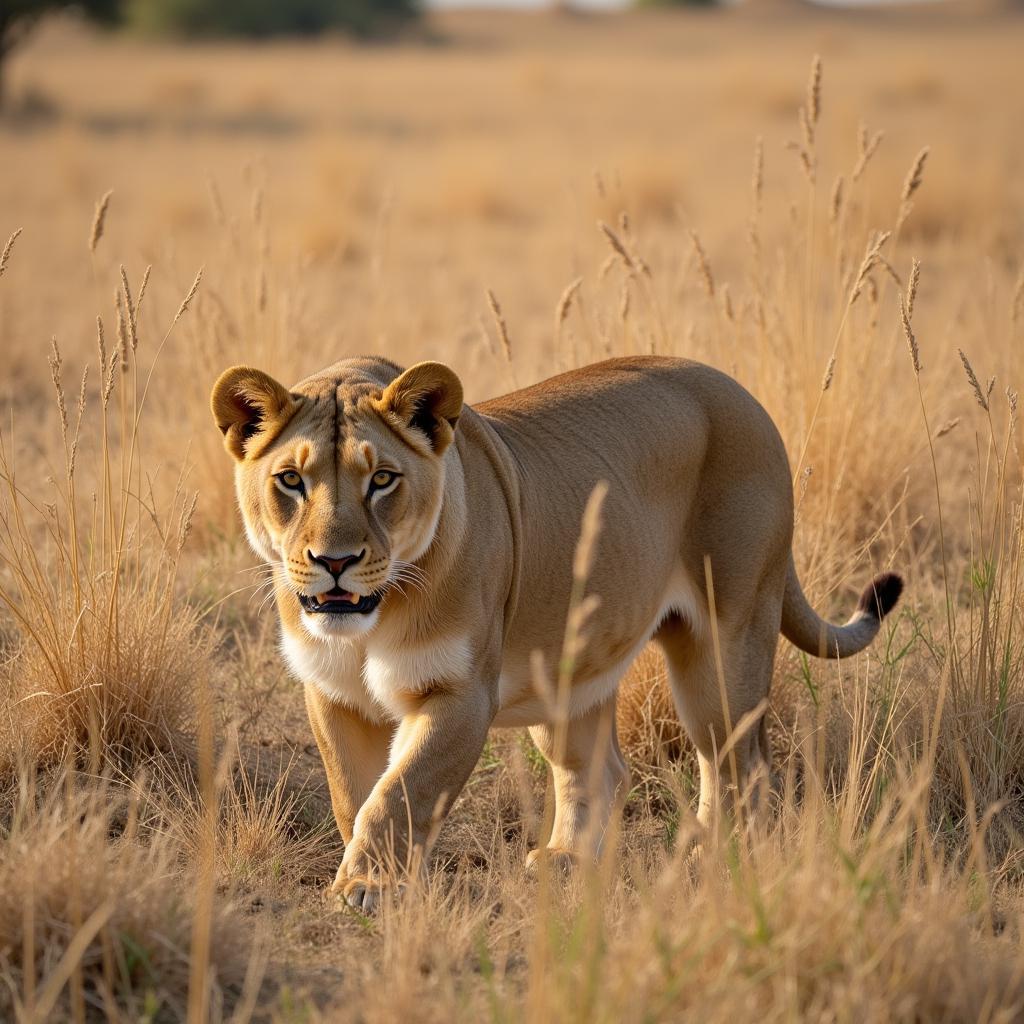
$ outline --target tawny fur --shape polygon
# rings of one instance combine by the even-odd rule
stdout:
[[[619,680],[642,645],[651,637],[664,648],[678,712],[698,751],[701,770],[700,820],[708,824],[716,807],[717,759],[732,726],[765,706],[779,632],[811,654],[842,658],[866,647],[900,594],[898,577],[878,577],[845,627],[825,623],[803,596],[792,559],[793,506],[790,470],[781,438],[765,411],[738,383],[712,368],[683,360],[652,357],[609,359],[472,408],[463,407],[461,386],[452,370],[433,362],[405,370],[379,358],[343,360],[288,390],[259,371],[237,366],[220,376],[212,396],[213,414],[236,461],[236,486],[248,535],[256,552],[274,565],[285,657],[306,686],[307,705],[346,850],[335,885],[356,906],[374,906],[385,853],[401,866],[413,848],[423,846],[471,773],[492,725],[526,725],[554,771],[557,809],[548,849],[568,857],[593,856],[629,778],[615,735],[614,700]],[[572,560],[585,503],[599,480],[609,484],[587,593],[600,599],[575,666],[565,749],[556,745],[551,704],[536,691],[531,659],[537,651],[550,673],[559,665],[572,580]],[[317,557],[361,556],[340,575],[339,586],[355,594],[386,593],[369,616],[318,617],[303,610],[297,597],[327,591],[335,580]],[[753,723],[731,749],[740,790],[768,763],[764,729]],[[368,482],[381,467],[402,474],[388,493],[367,497]],[[288,494],[274,476],[290,469],[302,475],[305,495]],[[716,621],[711,629],[705,558],[711,570]],[[727,700],[723,708],[713,637],[722,658]]]

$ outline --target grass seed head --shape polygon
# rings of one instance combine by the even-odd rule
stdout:
[[[105,378],[107,370],[106,351],[104,326],[101,316],[97,315],[96,319],[97,331],[97,344],[100,373],[101,378]]]
[[[764,167],[764,148],[763,137],[759,136],[755,139],[751,188],[753,207],[755,214],[760,212],[763,195]]]
[[[178,322],[182,315],[186,312],[198,289],[203,276],[204,267],[200,267],[192,284],[187,294],[178,309],[172,321],[172,326]]]
[[[727,320],[731,323],[735,323],[735,312],[729,287],[727,283],[722,285],[721,290],[722,308]]]
[[[831,225],[835,226],[838,222],[842,213],[844,184],[844,179],[842,175],[838,175],[834,183],[830,199],[830,203],[829,220]]]
[[[22,232],[23,228],[18,228],[11,235],[5,245],[3,250],[0,254],[0,277],[2,277],[7,265],[11,252],[16,241]]]
[[[489,306],[493,315],[506,360],[511,364],[512,358],[512,347],[507,325],[500,305],[495,294],[488,288],[486,293]]]
[[[920,262],[917,258],[913,258],[911,272],[908,281],[905,302],[907,319],[912,319],[918,286],[920,273]]]
[[[821,392],[827,392],[831,386],[833,379],[836,362],[836,356],[834,353],[830,358],[823,376],[821,387]]]
[[[900,299],[900,306],[901,322],[911,356],[913,368],[916,375],[920,375],[921,367],[918,344],[912,328],[910,314],[908,310],[907,305],[902,296]]]
[[[909,201],[920,187],[923,180],[923,169],[929,153],[929,147],[925,146],[919,151],[904,181],[900,200],[905,203]]]
[[[152,269],[152,265],[147,265],[140,286],[136,309],[137,315],[141,308],[146,292],[147,286],[150,279]]]
[[[709,261],[706,252],[696,231],[691,229],[690,235],[700,277],[706,294],[712,299],[715,295],[715,284]]]
[[[995,382],[995,377],[991,380],[987,389],[984,392],[968,358],[962,349],[958,349],[959,356],[969,383],[979,406],[988,413],[989,409],[988,397]]]
[[[864,286],[869,280],[869,275],[878,262],[883,247],[890,237],[892,232],[876,232],[869,240],[866,248],[864,257],[856,275],[850,295],[849,304],[853,304],[859,296]]]
[[[580,532],[573,563],[573,577],[579,584],[589,579],[597,552],[597,544],[602,526],[601,510],[609,488],[607,481],[601,480],[594,487],[588,499],[583,515]]]
[[[103,235],[106,216],[113,190],[108,190],[96,204],[93,221],[91,227],[88,246],[91,253],[95,253],[97,246]]]
[[[867,133],[867,126],[861,123],[859,131],[859,152],[858,159],[851,174],[851,180],[856,183],[863,175],[868,165],[884,138],[884,131],[878,131],[869,137]]]
[[[68,417],[65,394],[62,379],[63,361],[57,339],[55,335],[51,339],[51,352],[48,359],[59,415],[62,436],[66,449],[68,433]]]
[[[137,323],[137,314],[136,307],[133,301],[125,267],[120,265],[120,274],[126,312],[126,320],[131,350],[134,354],[137,349],[138,344]]]
[[[606,237],[614,252],[631,271],[635,271],[638,269],[633,257],[619,236],[609,225],[602,221],[598,221],[598,227]]]
[[[821,112],[821,91],[822,69],[822,59],[820,55],[815,54],[812,61],[807,90],[807,113],[812,129],[819,123]]]
[[[568,318],[572,304],[583,282],[583,277],[577,277],[563,290],[556,308],[556,325],[561,325]]]

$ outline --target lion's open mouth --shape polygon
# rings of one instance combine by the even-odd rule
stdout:
[[[375,609],[382,599],[379,594],[359,595],[335,587],[329,591],[315,596],[299,595],[299,600],[304,610],[310,613],[318,613],[340,615],[357,613],[367,614]]]

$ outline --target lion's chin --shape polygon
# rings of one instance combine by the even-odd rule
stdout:
[[[372,631],[378,621],[380,612],[379,607],[374,607],[371,611],[355,614],[327,614],[308,611],[304,609],[300,612],[302,624],[308,634],[317,639],[327,640],[353,638],[365,635]]]

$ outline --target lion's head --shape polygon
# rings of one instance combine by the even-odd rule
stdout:
[[[215,384],[210,401],[214,417],[236,462],[236,488],[247,534],[255,551],[276,569],[279,589],[292,590],[302,625],[315,637],[352,636],[369,632],[377,621],[385,593],[429,547],[434,537],[442,505],[445,479],[444,453],[452,441],[462,406],[462,387],[456,375],[441,363],[423,362],[404,372],[382,359],[344,360],[288,390],[264,372],[243,365],[226,370]]]

